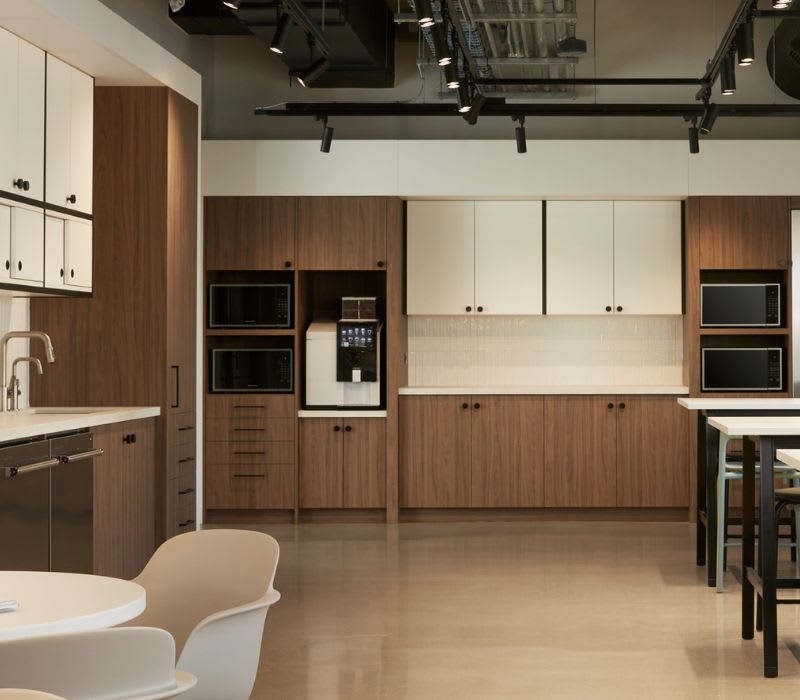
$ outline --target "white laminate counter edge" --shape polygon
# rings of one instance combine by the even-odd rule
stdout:
[[[408,386],[399,388],[399,395],[610,395],[630,395],[634,394],[649,395],[680,395],[689,393],[688,387],[676,385],[625,385],[611,386],[601,385],[557,386],[488,386],[454,387]]]
[[[298,411],[298,418],[387,418],[387,410],[362,410],[358,411],[354,410],[319,410],[307,409]]]
[[[690,398],[684,397],[677,400],[680,405],[690,410],[774,410],[789,409],[800,410],[800,398]]]
[[[47,408],[45,413],[37,413],[35,409],[31,409],[0,414],[0,443],[25,439],[41,435],[67,432],[122,422],[160,416],[160,407],[105,407],[78,409],[74,408],[64,409],[65,413],[58,413],[58,408]]]

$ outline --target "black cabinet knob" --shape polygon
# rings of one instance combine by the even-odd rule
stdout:
[[[60,270],[60,277],[64,278],[64,270],[62,267]]]
[[[5,265],[5,269],[8,270],[10,269],[10,260],[6,260]]]
[[[67,202],[73,204],[75,204],[77,200],[76,194],[72,194],[67,197]]]
[[[608,410],[612,410],[614,408],[614,404],[610,402],[607,405]]]
[[[478,312],[483,312],[484,308],[482,306],[478,306],[477,309]]]
[[[474,402],[474,409],[479,410],[481,406],[480,403],[476,402],[475,404]]]
[[[338,425],[335,425],[333,428],[334,432],[339,432],[341,429],[342,428]]]
[[[620,305],[619,304],[616,308],[617,313],[618,312],[622,312],[623,311],[623,307]]]
[[[376,264],[378,268],[384,268],[385,266],[385,262],[382,260],[378,260]]]
[[[286,262],[285,260],[284,267],[287,268],[291,268],[292,264],[292,262],[288,260]]]
[[[24,181],[22,178],[16,178],[18,179],[13,180],[13,184],[14,188],[23,189]]]
[[[350,432],[352,431],[352,427],[348,425],[349,426],[345,426],[345,432]]]
[[[467,312],[471,312],[472,311],[472,307],[470,306],[466,306],[466,310]]]
[[[610,312],[612,311],[612,307],[610,306],[606,306],[605,308],[606,312]]]
[[[21,271],[22,271],[23,267],[22,261],[18,261],[18,270]]]
[[[622,401],[619,405],[620,410],[624,410],[625,408],[625,403],[623,402]]]
[[[30,188],[30,182],[26,180],[25,180],[23,184],[23,189],[24,191],[28,191]]]
[[[462,409],[466,410],[467,409],[469,408],[469,404],[467,402],[463,402],[465,403],[462,403]]]
[[[71,278],[74,278],[75,276],[75,274],[74,269],[71,269],[70,274],[71,274]]]

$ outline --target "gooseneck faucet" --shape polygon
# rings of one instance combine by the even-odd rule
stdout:
[[[42,341],[45,347],[45,355],[48,363],[55,363],[55,357],[52,342],[48,334],[40,331],[11,331],[3,335],[0,341],[0,371],[2,374],[2,387],[0,396],[2,397],[2,412],[6,412],[11,408],[18,405],[16,396],[11,398],[7,381],[7,346],[9,341],[15,338],[19,338],[38,339]],[[41,374],[41,363],[38,368]]]

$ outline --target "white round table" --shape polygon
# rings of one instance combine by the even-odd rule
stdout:
[[[15,600],[19,603],[19,610],[0,613],[0,641],[97,629],[111,627],[134,618],[144,610],[146,605],[146,592],[140,585],[126,580],[91,575],[50,572],[0,571],[0,601]]]

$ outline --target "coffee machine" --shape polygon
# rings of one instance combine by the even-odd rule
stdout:
[[[376,319],[346,317],[336,321],[313,321],[306,332],[306,405],[310,407],[376,407],[380,405],[381,343],[382,322]],[[346,316],[360,316],[358,312],[344,305]],[[374,303],[370,313],[374,316]],[[363,308],[371,309],[367,303]]]

